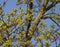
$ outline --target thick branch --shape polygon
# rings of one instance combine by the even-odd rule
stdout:
[[[43,10],[39,11],[38,15],[34,21],[32,25],[33,26],[30,26],[29,30],[27,31],[29,31],[27,35],[29,37],[26,39],[30,40],[32,37],[38,25],[41,20],[42,15],[43,17],[44,10],[43,12],[44,9],[42,5],[42,9]]]
[[[28,31],[31,25],[31,20],[29,20],[27,27],[26,38],[27,38]],[[29,4],[29,9],[32,10],[33,8],[33,2],[30,1]],[[32,11],[31,13],[28,9],[28,12],[31,16],[32,13]]]

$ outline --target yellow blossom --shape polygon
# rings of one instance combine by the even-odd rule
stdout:
[[[44,22],[43,21],[42,26],[46,27],[48,25]]]
[[[13,13],[9,12],[8,11],[7,16],[11,16],[12,14]]]
[[[38,47],[42,47],[42,45],[40,44],[38,44]]]
[[[46,47],[48,45],[49,47],[51,43],[49,41],[45,41],[44,44]]]
[[[42,39],[46,39],[46,35],[45,34],[41,34],[39,37]]]
[[[29,40],[24,42],[25,45],[28,45],[32,42]]]
[[[60,0],[55,0],[58,2],[60,2]]]

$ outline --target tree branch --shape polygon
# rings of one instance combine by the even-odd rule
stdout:
[[[46,12],[56,5],[56,4],[60,2],[60,1],[53,1],[52,4],[47,7],[45,12]]]

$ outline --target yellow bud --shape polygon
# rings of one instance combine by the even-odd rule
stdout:
[[[6,26],[2,26],[2,29],[5,30],[6,30],[7,27]]]
[[[60,2],[60,0],[55,0],[58,2]]]
[[[24,42],[25,45],[28,45],[32,42],[29,40]]]
[[[12,10],[15,12],[18,10],[15,8]]]
[[[55,28],[55,24],[52,24],[51,27],[54,28]]]
[[[18,26],[22,27],[20,26],[22,26],[22,22],[18,22]]]
[[[46,27],[48,25],[44,22],[43,21],[42,26]]]
[[[43,40],[46,39],[46,35],[45,34],[41,34],[39,37]]]
[[[9,13],[8,11],[7,16],[11,16],[12,15],[10,11]]]
[[[47,45],[50,46],[50,42],[49,41],[45,41],[44,44],[46,47]]]
[[[6,25],[8,26],[12,26],[12,23],[10,22]]]
[[[33,32],[29,31],[28,36],[32,36]]]
[[[30,0],[32,2],[35,0]]]
[[[40,44],[38,44],[38,47],[42,47],[42,45]]]

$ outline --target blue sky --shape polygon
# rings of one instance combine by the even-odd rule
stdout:
[[[17,7],[16,4],[16,0],[8,0],[8,1],[5,7],[3,9],[5,14],[6,13],[12,11],[12,9]],[[55,11],[56,9],[56,12],[60,14],[60,5],[59,2],[56,6]],[[0,4],[2,4],[4,0],[0,0]],[[27,8],[25,6],[21,5],[23,8]],[[53,46],[55,47],[55,44],[54,44],[50,47],[54,47]],[[48,22],[49,25],[51,22]],[[48,21],[50,21],[49,19]],[[45,22],[47,22],[46,20]],[[33,40],[33,39],[32,38],[32,40]],[[33,41],[33,43],[34,43],[34,42]]]

